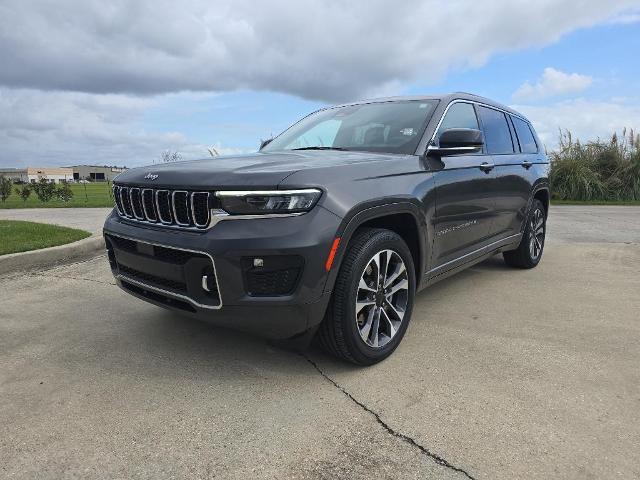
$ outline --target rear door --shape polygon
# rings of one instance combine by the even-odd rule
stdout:
[[[519,145],[511,119],[511,115],[500,110],[479,104],[477,108],[485,137],[485,147],[495,166],[494,176],[492,180],[492,188],[495,204],[495,213],[490,228],[490,235],[493,242],[518,233],[526,211],[527,204],[531,189],[531,185],[527,178]]]
[[[491,167],[491,158],[483,152],[451,156],[444,156],[438,159],[432,159],[430,167],[434,170],[436,205],[432,259],[433,270],[445,271],[458,265],[467,256],[488,243],[491,225],[495,207],[492,189],[492,181],[495,177]],[[462,101],[458,101],[451,104],[436,132],[435,139],[443,131],[450,128],[480,128],[474,104]]]
[[[478,111],[487,142],[487,150],[492,156],[495,167],[494,189],[496,209],[491,231],[492,239],[497,240],[518,234],[527,212],[527,207],[532,188],[533,172],[528,169],[535,161],[538,149],[530,129],[526,122],[505,112],[485,106],[479,106]],[[522,146],[518,140],[517,130],[522,137]],[[530,137],[524,136],[527,131]]]

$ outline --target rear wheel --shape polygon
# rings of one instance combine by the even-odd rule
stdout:
[[[402,340],[410,319],[415,292],[415,276],[412,256],[404,240],[397,233],[384,229],[362,229],[355,234],[349,245],[338,274],[331,303],[318,333],[319,342],[329,352],[338,357],[360,365],[369,365],[379,362],[391,354]]]
[[[508,265],[519,268],[533,268],[540,262],[544,247],[546,232],[546,215],[544,207],[540,200],[534,198],[527,220],[522,239],[517,249],[503,253],[504,260]]]

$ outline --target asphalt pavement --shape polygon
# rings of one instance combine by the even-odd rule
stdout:
[[[242,478],[357,479],[361,478],[480,479],[640,478],[640,459],[640,207],[553,207],[549,228],[550,235],[541,265],[530,271],[508,269],[497,256],[419,293],[407,335],[394,355],[376,367],[358,368],[335,360],[315,348],[302,355],[278,349],[258,338],[213,327],[136,300],[116,288],[104,257],[42,271],[0,277],[0,459],[0,478]]]

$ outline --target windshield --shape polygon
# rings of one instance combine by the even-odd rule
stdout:
[[[400,101],[365,104],[331,108],[313,113],[288,129],[263,148],[262,151],[272,151],[306,149],[336,149],[408,154],[414,153],[423,132],[437,102],[436,100],[422,100],[418,101]]]

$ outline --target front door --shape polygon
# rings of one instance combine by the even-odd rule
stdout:
[[[434,270],[446,271],[449,266],[454,267],[458,264],[457,260],[463,262],[465,257],[473,258],[473,252],[488,244],[495,210],[494,192],[492,182],[496,178],[490,163],[492,157],[481,152],[477,153],[443,157],[432,160],[430,166],[434,170],[436,211],[434,218],[434,237],[431,261]],[[465,102],[456,102],[451,105],[437,131],[436,135],[449,128],[479,128],[475,106]]]

